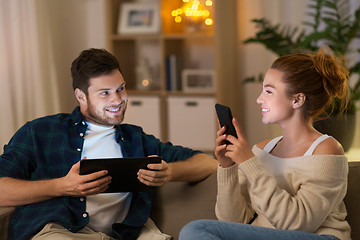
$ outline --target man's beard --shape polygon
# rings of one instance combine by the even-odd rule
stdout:
[[[89,121],[99,125],[104,125],[109,126],[118,125],[122,123],[124,119],[125,112],[127,107],[127,100],[123,101],[120,105],[114,106],[109,106],[112,107],[120,107],[120,111],[123,112],[117,115],[116,118],[111,118],[106,115],[106,112],[105,107],[101,112],[97,110],[96,109],[89,99],[87,99],[88,101],[88,107],[86,111],[87,119],[88,117],[87,121]]]

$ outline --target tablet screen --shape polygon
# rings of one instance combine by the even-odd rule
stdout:
[[[140,157],[138,158],[115,158],[93,159],[84,159],[80,161],[80,175],[90,174],[91,173],[102,170],[107,170],[112,179],[108,189],[103,193],[126,192],[150,191],[154,188],[152,186],[148,186],[142,183],[138,180],[137,175],[139,169],[148,169],[146,164],[153,163],[161,163],[161,157]]]

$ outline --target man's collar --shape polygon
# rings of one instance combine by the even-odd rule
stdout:
[[[79,125],[87,126],[86,121],[80,110],[80,108],[78,105],[73,111],[71,114],[71,118],[73,122],[74,126]]]
[[[84,116],[82,114],[78,105],[73,111],[71,114],[71,118],[73,122],[74,126],[78,126],[76,125],[83,126],[87,126],[86,120]],[[120,140],[124,141],[124,138],[123,133],[121,130],[121,124],[115,126],[116,132],[116,141],[119,142]]]

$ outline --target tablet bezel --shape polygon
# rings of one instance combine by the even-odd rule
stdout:
[[[94,172],[103,170],[107,170],[112,179],[108,189],[103,193],[127,192],[131,192],[152,191],[154,187],[152,186],[148,186],[140,182],[138,178],[137,179],[137,174],[140,169],[148,169],[147,166],[150,163],[161,163],[161,157],[133,157],[131,158],[112,158],[90,159],[82,159],[80,162],[80,175],[89,174]]]

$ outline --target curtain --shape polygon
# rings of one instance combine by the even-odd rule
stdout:
[[[16,130],[28,121],[41,116],[59,111],[59,100],[56,81],[57,82],[53,56],[53,48],[50,34],[46,34],[49,29],[46,12],[42,7],[41,0],[1,0],[0,3],[0,107],[1,114],[0,121],[0,145],[2,146],[7,143]]]

